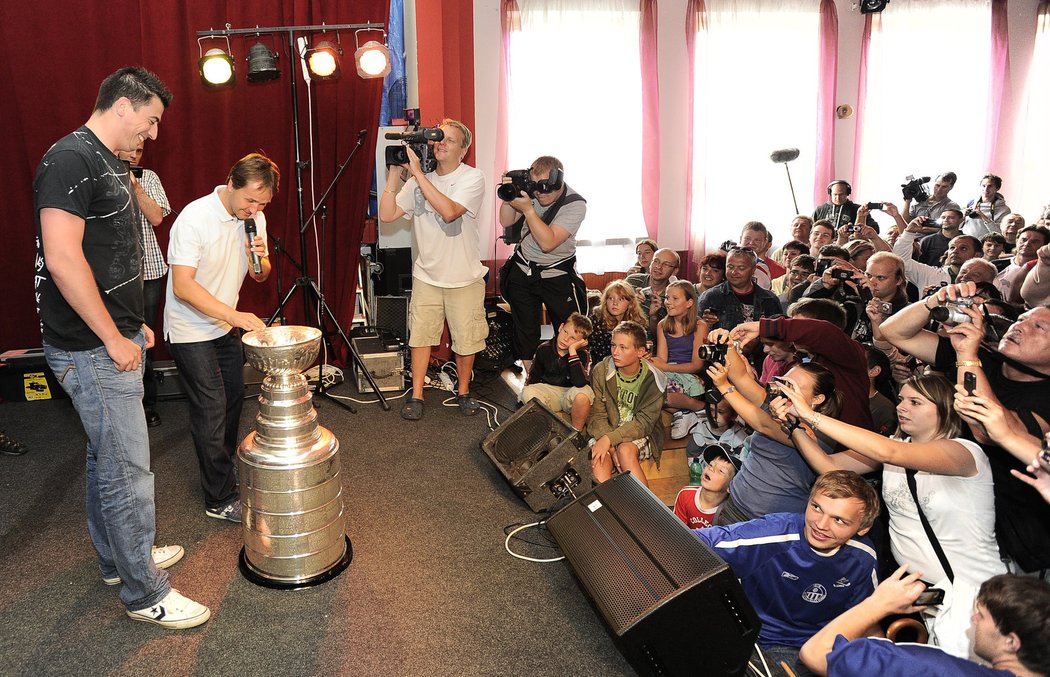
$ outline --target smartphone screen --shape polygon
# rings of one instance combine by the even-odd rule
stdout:
[[[914,606],[934,606],[943,603],[945,592],[941,589],[930,587],[920,594],[914,603]]]

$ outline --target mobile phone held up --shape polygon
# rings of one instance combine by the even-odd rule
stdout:
[[[977,383],[975,373],[968,371],[964,373],[964,388],[966,391],[968,396],[973,396]]]
[[[125,160],[123,162],[126,168],[137,178],[141,178],[143,174],[143,167],[131,165],[130,162]]]
[[[915,606],[936,606],[942,604],[944,599],[945,594],[944,590],[932,587],[928,587],[925,591],[920,594],[913,604]]]

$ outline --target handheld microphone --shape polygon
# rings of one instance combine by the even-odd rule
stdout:
[[[256,226],[253,218],[249,218],[244,221],[244,228],[250,247],[257,234]],[[253,271],[256,275],[261,274],[261,262],[259,256],[253,251],[249,250],[250,259]]]

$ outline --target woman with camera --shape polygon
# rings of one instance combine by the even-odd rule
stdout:
[[[740,419],[755,430],[741,469],[732,480],[729,498],[724,505],[720,519],[722,524],[744,521],[779,512],[804,513],[816,474],[795,451],[788,436],[766,410],[772,393],[777,393],[776,381],[767,389],[756,380],[738,346],[735,342],[727,351],[724,364],[712,359],[707,374],[718,393],[733,407]],[[814,408],[829,416],[838,415],[841,407],[841,394],[836,392],[834,375],[824,367],[811,362],[797,365],[785,374],[800,386],[800,390]],[[722,328],[709,333],[709,342],[727,344],[730,334]]]
[[[803,384],[788,376],[781,390],[786,399],[773,401],[771,410],[790,432],[792,443],[816,473],[846,468],[863,474],[882,467],[883,497],[889,513],[890,546],[897,562],[925,572],[927,581],[946,592],[944,603],[927,611],[931,640],[953,656],[969,657],[972,647],[967,635],[971,608],[981,582],[1006,571],[995,540],[993,482],[988,457],[977,443],[960,437],[964,425],[953,409],[954,392],[952,384],[940,373],[909,378],[902,387],[897,411],[900,429],[888,439],[815,410]],[[848,449],[828,456],[812,437],[819,433]]]

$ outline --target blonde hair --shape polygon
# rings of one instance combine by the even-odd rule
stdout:
[[[668,285],[665,293],[673,289],[681,289],[687,300],[692,300],[693,304],[684,314],[677,319],[677,325],[681,330],[683,336],[693,334],[697,329],[698,315],[697,300],[698,296],[695,285],[687,280],[678,280]],[[672,335],[676,335],[672,330],[676,319],[668,315],[659,323],[660,330]]]
[[[595,312],[595,317],[605,330],[612,330],[620,321],[629,320],[644,325],[646,322],[635,289],[622,278],[608,283],[602,293],[600,302]],[[621,318],[616,318],[609,313],[606,303],[609,293],[615,293],[622,299],[627,301],[628,306]]]
[[[472,143],[472,133],[462,122],[449,118],[445,118],[438,126],[452,126],[461,132],[463,136],[463,146],[464,151],[468,150]]]

